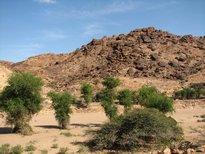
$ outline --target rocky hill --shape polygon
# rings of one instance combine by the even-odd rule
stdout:
[[[205,36],[201,37],[194,37],[190,35],[186,35],[182,36],[176,35],[150,27],[149,28],[137,29],[132,31],[128,34],[121,34],[117,36],[108,37],[104,37],[98,40],[94,39],[86,45],[69,54],[48,54],[32,57],[22,62],[9,65],[12,70],[19,71],[27,71],[38,75],[44,78],[50,87],[61,90],[66,90],[72,85],[83,81],[84,80],[92,80],[106,76],[111,75],[122,77],[136,78],[143,77],[151,77],[159,79],[164,79],[185,81],[195,74],[202,72],[205,68]]]

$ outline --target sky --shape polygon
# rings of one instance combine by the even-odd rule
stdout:
[[[0,0],[0,60],[4,60],[14,62],[22,61],[29,57],[45,53],[67,53],[71,52],[85,44],[89,43],[94,38],[99,39],[105,36],[109,36],[127,33],[137,28],[150,27],[154,27],[174,34],[181,35],[190,34],[196,36],[205,36],[205,0]]]

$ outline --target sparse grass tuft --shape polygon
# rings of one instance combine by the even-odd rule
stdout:
[[[58,148],[58,144],[54,144],[50,147],[52,148],[56,148],[54,149]]]
[[[48,150],[44,149],[42,151],[41,149],[41,154],[48,154]]]
[[[22,154],[24,150],[22,146],[20,145],[18,145],[11,148],[11,153],[14,154]]]
[[[66,147],[62,148],[61,147],[58,153],[59,154],[67,154],[68,148]]]
[[[82,154],[86,153],[86,148],[82,145],[81,145],[78,150],[77,153]]]
[[[34,145],[30,144],[31,145],[27,145],[25,148],[25,151],[35,151],[37,149]]]
[[[67,137],[72,137],[73,135],[69,132],[63,132],[59,134],[62,135],[63,135]]]
[[[8,154],[10,150],[10,145],[8,144],[3,144],[0,148],[0,154]]]

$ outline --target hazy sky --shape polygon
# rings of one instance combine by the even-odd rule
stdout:
[[[205,0],[0,0],[0,60],[4,60],[16,62],[21,61],[31,56],[49,52],[56,53],[67,53],[72,51],[91,41],[92,38],[100,38],[104,36],[111,36],[115,34],[127,33],[136,28],[149,27],[153,27],[181,35],[185,34],[200,35],[205,35]]]

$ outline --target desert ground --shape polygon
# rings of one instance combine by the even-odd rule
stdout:
[[[12,134],[10,127],[5,125],[5,116],[2,115],[0,119],[0,145],[5,144],[9,144],[13,146],[20,144],[24,147],[27,145],[32,144],[38,148],[32,153],[38,154],[41,153],[41,150],[48,150],[48,154],[56,154],[61,147],[68,147],[68,153],[90,153],[87,148],[83,146],[83,142],[90,139],[91,135],[87,132],[90,132],[99,128],[99,126],[108,120],[105,115],[102,108],[101,108],[100,104],[92,103],[87,110],[79,109],[73,107],[73,113],[71,116],[70,125],[67,130],[60,130],[58,127],[58,123],[56,122],[53,110],[47,108],[43,110],[39,113],[35,115],[30,123],[34,131],[32,135],[27,136],[23,136],[18,134]],[[193,100],[191,101],[176,101],[175,108],[175,112],[169,115],[177,120],[184,131],[184,135],[185,139],[195,143],[201,142],[205,143],[205,138],[204,134],[205,128],[205,122],[196,122],[200,119],[200,115],[203,115],[205,112],[205,100],[201,100],[197,101]],[[56,144],[58,148],[52,148]]]

